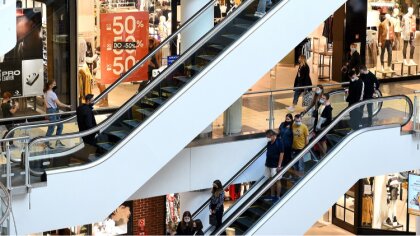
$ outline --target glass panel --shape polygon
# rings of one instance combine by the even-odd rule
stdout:
[[[260,133],[264,132],[269,128],[270,106],[270,94],[256,94],[254,95],[247,95],[243,96],[242,122],[242,130],[244,134],[249,133]]]
[[[344,208],[340,206],[336,205],[335,208],[336,206],[336,215],[335,217],[343,221],[344,221]]]
[[[326,152],[314,150],[315,142],[311,140],[309,147],[305,147],[306,153],[294,153],[299,157],[294,157],[297,161],[293,167],[289,169],[282,175],[277,174],[274,178],[280,179],[280,182],[285,182],[288,188],[283,196],[286,194],[319,163],[323,160],[324,157],[352,132],[359,129],[370,126],[367,120],[371,118],[372,122],[371,125],[377,126],[392,124],[405,124],[410,118],[413,110],[406,108],[412,106],[411,102],[408,97],[400,96],[394,97],[382,98],[380,103],[381,109],[372,117],[363,117],[362,109],[366,105],[354,106],[350,109],[346,109],[338,116],[339,120],[334,120],[333,124],[327,126],[323,132],[327,133],[318,141],[318,145],[322,145],[326,147]],[[278,186],[278,181],[273,186],[269,186],[267,181],[250,208],[240,215],[229,227],[242,230],[244,233],[266,213],[274,205],[279,202],[279,197],[265,196],[263,190]],[[346,212],[344,212],[346,222],[354,224],[354,198],[350,196],[346,196],[345,202]],[[375,104],[374,100],[367,104]],[[257,215],[253,212],[259,211]],[[337,204],[337,209],[341,208]],[[271,182],[275,181],[270,179]]]

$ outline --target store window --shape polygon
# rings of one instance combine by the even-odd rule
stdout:
[[[397,77],[415,75],[419,73],[418,65],[420,62],[420,55],[419,8],[419,0],[383,0],[379,1],[373,0],[368,0],[367,25],[366,50],[366,63],[367,67],[376,72],[377,76],[381,78]]]
[[[78,93],[79,103],[83,102],[84,95],[91,93],[97,95],[105,90],[105,88],[114,82],[137,62],[145,56],[172,33],[172,22],[171,1],[165,0],[119,1],[78,0],[78,28]],[[107,96],[99,102],[99,107],[117,107],[121,105],[135,94],[139,88],[139,83],[157,75],[153,71],[167,65],[167,58],[170,54],[170,45],[165,45],[161,51]]]
[[[381,176],[371,177],[363,179],[362,198],[361,227],[373,229],[399,231],[404,232],[408,231],[411,232],[415,231],[415,217],[409,216],[407,210],[408,188],[408,172],[400,172]]]
[[[333,214],[335,218],[340,220],[341,221],[353,226],[354,225],[355,213],[355,197],[354,186],[353,188],[345,193],[337,202],[334,206],[333,210]]]
[[[43,89],[44,85],[48,79],[56,79],[58,88],[57,93],[61,100],[65,103],[69,102],[69,70],[69,33],[68,0],[59,0],[51,2],[28,0],[23,1],[17,0],[16,5],[17,9],[16,14],[16,34],[17,42],[15,47],[5,54],[0,56],[0,71],[2,71],[0,82],[1,93],[10,92],[20,105],[18,115],[32,114],[37,113],[43,113],[43,106],[37,106],[37,101],[42,101]]]

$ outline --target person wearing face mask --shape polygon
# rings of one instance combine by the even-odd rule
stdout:
[[[330,98],[329,94],[323,94],[319,101],[320,105],[318,112],[319,116],[315,125],[316,129],[316,133],[319,133],[332,122],[332,111],[333,109],[330,103],[329,98]],[[327,147],[326,136],[323,136],[319,143],[321,158],[325,156],[327,152]]]
[[[359,79],[357,75],[355,70],[351,70],[349,73],[350,82],[349,87],[346,91],[347,96],[346,100],[348,103],[349,107],[363,100],[364,90],[365,85],[364,85],[363,81]],[[364,106],[362,106],[352,110],[349,112],[350,118],[350,127],[354,130],[356,130],[360,128],[360,126],[363,114],[363,110],[362,110]]]
[[[216,226],[215,224],[216,229],[220,227],[222,224],[222,220],[224,209],[224,192],[222,184],[220,180],[215,180],[213,183],[212,194],[211,196],[209,208],[210,208],[211,215],[215,215],[216,219]]]
[[[204,232],[202,231],[203,227],[203,225],[200,219],[198,219],[194,221],[193,224],[193,231],[194,231],[193,235],[204,235]]]
[[[183,216],[181,222],[178,224],[176,232],[176,235],[193,235],[194,231],[193,230],[193,226],[191,213],[189,211],[185,211],[183,214]]]
[[[342,67],[343,77],[343,81],[348,81],[348,77],[346,76],[350,71],[354,70],[358,73],[359,72],[359,68],[361,64],[361,58],[359,53],[357,50],[357,45],[354,43],[353,42],[350,46],[350,52],[347,57],[347,61],[345,65]]]
[[[365,65],[363,65],[362,67],[361,65],[361,70],[360,79],[363,81],[364,85],[364,89],[363,100],[372,99],[374,96],[376,90],[379,89],[379,82],[377,78],[373,73],[369,71]],[[372,125],[373,113],[373,105],[374,104],[370,103],[366,105],[367,107],[368,117],[367,122],[367,126],[371,126]],[[364,110],[363,108],[362,111]]]
[[[58,107],[69,108],[70,110],[71,106],[67,105],[61,102],[58,98],[55,92],[56,88],[56,84],[55,80],[51,80],[46,83],[44,90],[44,104],[46,111],[47,115],[49,113],[55,113],[59,112],[59,111]],[[47,119],[51,122],[55,122],[60,121],[60,116],[56,115],[49,115]],[[55,125],[49,125],[47,131],[46,136],[48,137],[52,136],[53,133],[55,128]],[[58,124],[57,126],[56,135],[61,135],[63,128],[63,124]],[[56,147],[61,147],[65,146],[60,140],[56,140]],[[48,142],[45,147],[52,149],[52,148]]]
[[[292,151],[292,155],[294,159],[298,156],[308,143],[309,139],[309,133],[308,129],[306,125],[302,123],[301,116],[300,114],[296,114],[294,118],[294,122],[292,126],[293,136]],[[300,158],[298,162],[295,164],[294,168],[297,173],[296,174],[300,176],[304,175],[303,174],[304,168],[304,163],[303,158]]]
[[[268,178],[273,178],[277,173],[279,171],[284,167],[283,159],[284,155],[284,149],[283,145],[282,140],[277,138],[276,133],[272,130],[267,130],[265,134],[266,134],[267,142],[266,148],[267,148],[266,154],[265,169],[264,176]],[[280,197],[281,191],[281,182],[277,181],[275,185],[271,186],[271,196],[274,200],[275,197]]]
[[[280,124],[278,138],[280,138],[283,143],[284,151],[284,155],[283,166],[285,166],[291,161],[292,157],[292,152],[293,134],[292,129],[293,121],[293,117],[291,113],[287,113],[289,114],[286,114],[285,121]]]
[[[93,94],[89,94],[85,96],[85,103],[79,106],[76,110],[77,121],[78,127],[80,132],[91,129],[97,125],[95,117],[93,113],[93,100],[94,95]],[[84,142],[91,145],[95,145],[96,144],[95,137],[96,133],[82,137],[82,138]]]
[[[315,124],[318,117],[318,109],[320,105],[319,101],[324,92],[324,88],[322,85],[318,85],[316,89],[315,88],[315,93],[311,103],[301,114],[303,116],[304,114],[308,112],[312,112],[311,116],[313,119],[313,121]]]

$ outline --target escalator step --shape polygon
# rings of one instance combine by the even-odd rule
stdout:
[[[141,109],[137,109],[136,111],[146,116],[150,116],[152,115],[154,110],[149,108],[139,108]]]
[[[109,151],[114,147],[114,143],[108,142],[100,142],[102,143],[97,143],[97,146],[107,151]]]
[[[256,205],[252,206],[246,211],[250,213],[251,213],[251,214],[254,219],[258,219],[259,218],[267,212],[262,208],[258,206],[254,206]]]
[[[254,224],[254,221],[250,219],[247,217],[239,217],[235,222],[239,227],[242,231],[246,232],[249,228],[250,227]]]
[[[167,92],[167,93],[171,93],[171,94],[175,93],[178,89],[177,87],[162,87],[161,90]]]
[[[250,28],[250,25],[246,24],[234,24],[233,26],[238,28],[245,29],[246,30]]]
[[[190,77],[186,76],[174,76],[173,78],[182,82],[185,83],[189,82]]]
[[[153,98],[148,98],[146,99],[156,104],[161,105],[166,101],[160,97],[155,97]]]
[[[190,70],[193,70],[197,72],[201,71],[201,70],[204,68],[196,65],[189,65],[184,68],[186,68]]]
[[[225,47],[221,45],[217,44],[211,44],[207,46],[210,48],[219,50],[223,50]]]
[[[135,128],[139,126],[141,122],[138,120],[125,120],[122,122],[130,127]]]
[[[236,228],[234,227],[230,227],[226,228],[226,235],[243,235],[244,233],[244,231],[240,230],[237,226]],[[228,233],[231,232],[233,233]]]
[[[108,133],[114,136],[120,138],[118,139],[123,139],[128,136],[129,132],[124,130],[121,130],[117,131],[113,131]]]
[[[217,57],[215,55],[200,55],[197,57],[208,61],[212,61]]]
[[[225,34],[221,36],[229,39],[235,40],[239,39],[240,36],[235,34]]]
[[[350,129],[336,129],[332,132],[343,137],[348,135],[348,133],[352,130]]]

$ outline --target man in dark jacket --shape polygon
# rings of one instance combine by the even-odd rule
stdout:
[[[365,87],[364,89],[364,93],[363,100],[370,99],[374,98],[374,94],[377,89],[379,89],[379,82],[377,78],[373,73],[369,71],[365,65],[362,65],[360,69],[361,75],[360,73],[360,78],[363,82]],[[372,124],[373,110],[373,103],[369,103],[371,104],[367,104],[367,109],[368,115],[367,126],[371,126]]]
[[[96,126],[97,125],[94,114],[93,113],[93,99],[94,95],[92,94],[87,94],[85,97],[85,103],[79,106],[76,111],[77,119],[79,130],[81,132],[92,128]],[[95,137],[96,133],[95,133],[82,137],[83,142],[91,145],[95,145],[96,141],[95,142]]]
[[[348,90],[346,90],[347,96],[346,100],[348,103],[349,107],[363,100],[364,89],[364,85],[363,81],[359,79],[357,75],[355,70],[351,70],[349,73],[350,82]],[[362,106],[352,110],[349,112],[350,118],[350,127],[354,130],[355,130],[359,129],[363,114],[363,110],[362,110],[364,106]]]

